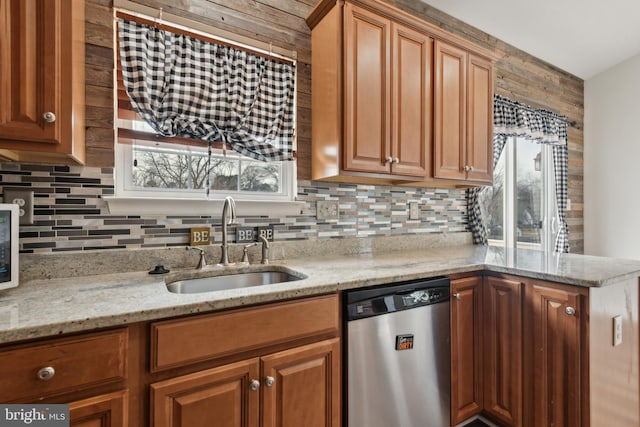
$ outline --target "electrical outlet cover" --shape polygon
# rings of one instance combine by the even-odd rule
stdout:
[[[316,217],[318,220],[339,219],[339,202],[332,200],[322,200],[316,202]]]
[[[20,218],[19,223],[21,225],[29,225],[33,224],[34,208],[34,190],[18,190],[4,189],[4,202],[7,203],[17,204],[19,207],[19,214]]]

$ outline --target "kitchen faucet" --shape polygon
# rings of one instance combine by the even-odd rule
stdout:
[[[228,254],[227,231],[227,225],[231,225],[236,223],[236,211],[235,202],[232,197],[228,196],[225,199],[222,212],[222,241],[221,250],[222,250],[220,263],[219,264],[223,266],[230,266]]]

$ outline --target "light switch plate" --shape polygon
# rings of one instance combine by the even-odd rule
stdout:
[[[622,317],[623,316],[619,315],[612,318],[613,322],[613,341],[612,345],[615,346],[622,344]]]
[[[335,219],[339,219],[339,202],[331,200],[325,200],[321,201],[316,201],[316,218],[319,220]]]
[[[33,224],[34,208],[34,190],[18,190],[4,189],[4,202],[7,203],[17,204],[19,207],[19,225],[29,225]]]

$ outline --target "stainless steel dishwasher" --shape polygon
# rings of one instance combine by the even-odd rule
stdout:
[[[346,363],[347,427],[450,427],[450,283],[448,278],[434,278],[380,286],[372,288],[349,291],[345,294]]]

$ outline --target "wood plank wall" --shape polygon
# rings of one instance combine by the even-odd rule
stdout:
[[[417,0],[383,0],[391,4],[498,53],[501,59],[496,64],[496,93],[541,109],[545,108],[567,116],[570,122],[576,122],[569,129],[569,196],[572,210],[568,212],[571,248],[574,253],[583,253],[583,146],[584,86],[582,80],[431,7]],[[311,51],[310,32],[304,20],[315,4],[317,0],[134,0],[138,3],[201,22],[232,32],[298,52],[298,179],[310,179],[311,117]],[[113,25],[112,0],[86,0],[86,92],[87,160],[88,166],[111,167],[114,161],[113,102]]]

